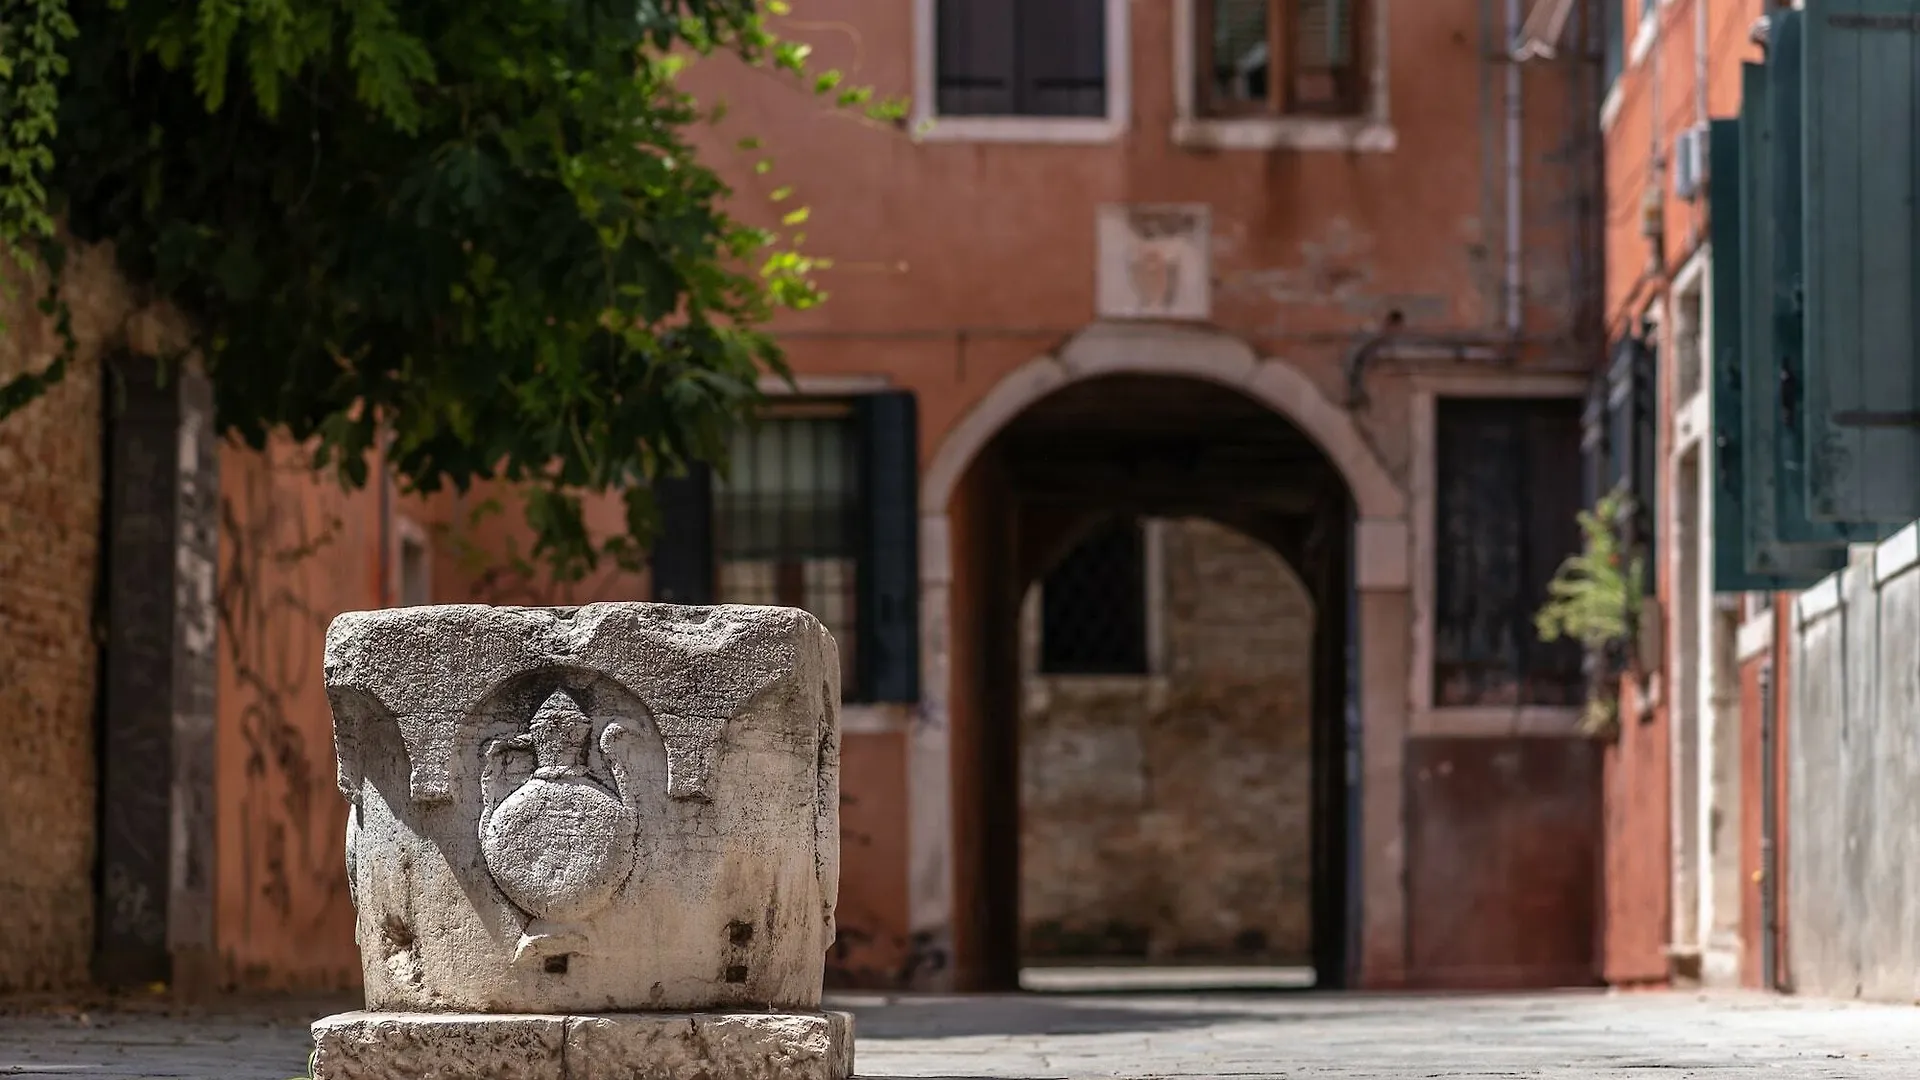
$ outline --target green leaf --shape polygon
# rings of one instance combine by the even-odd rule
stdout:
[[[180,310],[215,385],[221,432],[257,447],[276,437],[311,445],[313,465],[353,487],[373,481],[376,446],[390,439],[380,463],[406,492],[475,492],[494,480],[512,484],[533,543],[487,542],[485,570],[574,581],[606,561],[633,566],[654,523],[644,490],[652,476],[723,458],[730,431],[756,408],[760,374],[787,370],[766,325],[782,312],[823,302],[815,275],[831,263],[776,244],[777,231],[740,221],[702,126],[727,118],[723,102],[704,105],[676,83],[693,58],[723,52],[771,70],[797,94],[830,93],[833,107],[872,110],[871,93],[836,71],[810,71],[810,48],[771,33],[764,19],[788,13],[785,3],[643,5],[611,18],[605,5],[443,0],[8,0],[0,30],[0,244],[17,265],[47,272],[42,306],[61,351],[0,385],[0,423],[59,381],[76,349],[60,296],[50,201],[59,197],[80,240],[110,243],[135,290]],[[625,509],[611,537],[588,530],[586,508],[598,497],[620,498]],[[743,138],[755,176],[774,169],[758,138]],[[808,221],[799,208],[784,215],[786,232]]]

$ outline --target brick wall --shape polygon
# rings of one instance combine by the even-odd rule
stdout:
[[[1240,960],[1309,964],[1311,951],[1310,826],[1310,676],[1313,611],[1308,593],[1283,561],[1264,546],[1224,527],[1192,520],[1159,523],[1162,557],[1149,560],[1150,627],[1159,624],[1161,661],[1147,677],[1042,677],[1034,674],[1039,610],[1031,593],[1023,621],[1026,664],[1021,722],[1021,919],[1026,956]]]
[[[92,623],[100,529],[102,462],[100,359],[103,344],[130,338],[148,346],[177,337],[178,327],[135,308],[107,253],[81,250],[69,261],[65,289],[80,350],[65,379],[43,398],[0,422],[0,760],[0,890],[0,991],[51,988],[85,981],[92,937],[93,905],[96,650]],[[0,385],[23,371],[44,369],[58,345],[51,326],[33,307],[41,289],[28,284],[0,297]]]

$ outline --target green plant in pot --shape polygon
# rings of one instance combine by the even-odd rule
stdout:
[[[1642,600],[1643,567],[1641,558],[1629,552],[1621,533],[1634,505],[1630,496],[1617,491],[1600,499],[1594,509],[1577,515],[1584,540],[1582,550],[1562,563],[1548,587],[1549,599],[1535,615],[1536,629],[1543,643],[1569,638],[1584,646],[1590,659],[1588,698],[1580,729],[1589,735],[1611,737],[1619,727],[1618,675],[1625,665],[1627,649],[1633,637]]]

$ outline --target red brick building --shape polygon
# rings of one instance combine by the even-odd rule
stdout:
[[[175,798],[206,797],[214,857],[203,880],[148,877],[155,912],[181,919],[207,888],[217,982],[258,987],[350,983],[355,977],[326,705],[319,684],[320,632],[334,611],[380,603],[670,598],[803,604],[836,631],[848,660],[841,937],[831,964],[841,982],[977,989],[1012,985],[1023,960],[1051,957],[1309,963],[1325,986],[1558,986],[1665,973],[1658,947],[1616,938],[1649,886],[1601,842],[1635,827],[1602,815],[1602,749],[1574,732],[1583,688],[1578,655],[1537,642],[1531,621],[1549,575],[1574,545],[1581,407],[1601,348],[1601,311],[1631,311],[1650,294],[1619,269],[1633,241],[1600,226],[1599,65],[1583,48],[1515,64],[1518,0],[1073,0],[923,0],[887,8],[820,0],[789,21],[820,63],[915,102],[914,124],[894,131],[823,113],[806,92],[716,63],[695,78],[733,105],[716,154],[748,131],[768,137],[775,175],[735,170],[742,200],[791,183],[812,208],[813,247],[833,259],[830,303],[780,327],[798,378],[737,448],[734,474],[675,485],[651,581],[612,576],[566,591],[499,575],[510,523],[469,524],[468,504],[332,494],[284,461],[220,451],[217,692],[210,780],[176,773]],[[58,962],[0,974],[3,984],[74,981],[112,909],[50,899],[91,856],[90,804],[36,792],[80,839],[67,865],[18,886],[45,910]],[[88,730],[91,696],[78,692],[6,718],[15,731]],[[1605,767],[1613,789],[1665,773],[1629,767],[1658,724],[1634,731]],[[34,408],[77,431],[100,430],[79,389]],[[98,749],[71,735],[63,794],[89,790]],[[0,574],[0,614],[33,607],[18,578]],[[195,943],[147,924],[147,961]],[[1222,881],[1211,922],[1182,882]],[[1577,9],[1563,32],[1597,41],[1601,28]]]

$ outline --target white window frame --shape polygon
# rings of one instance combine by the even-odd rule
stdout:
[[[1397,148],[1397,134],[1390,120],[1388,25],[1392,5],[1386,0],[1371,0],[1361,28],[1372,36],[1364,53],[1368,65],[1364,112],[1355,117],[1288,115],[1211,117],[1201,114],[1198,98],[1197,4],[1208,0],[1174,0],[1172,33],[1175,118],[1171,134],[1174,144],[1191,149],[1264,151],[1282,149],[1307,151],[1392,152]]]
[[[1590,389],[1589,376],[1576,374],[1502,374],[1497,377],[1429,374],[1414,376],[1411,403],[1412,444],[1414,457],[1410,511],[1414,555],[1412,569],[1413,636],[1408,691],[1410,705],[1409,734],[1417,736],[1462,736],[1495,737],[1522,735],[1569,736],[1577,734],[1584,710],[1578,706],[1437,706],[1434,702],[1433,668],[1435,623],[1437,464],[1437,406],[1440,398],[1563,398],[1577,402],[1585,399]]]
[[[1659,36],[1661,14],[1669,0],[1639,0],[1639,17],[1628,49],[1627,68],[1636,67],[1646,60]]]
[[[1106,117],[986,116],[942,116],[937,112],[938,0],[913,0],[913,91],[909,114],[909,132],[917,142],[991,142],[1051,144],[1099,144],[1116,142],[1127,132],[1131,110],[1131,7],[1128,0],[1104,0],[1106,40]]]
[[[1695,770],[1690,778],[1678,767],[1672,769],[1670,797],[1674,850],[1691,834],[1694,865],[1684,869],[1676,856],[1671,871],[1671,886],[1676,897],[1682,891],[1684,871],[1691,870],[1695,902],[1690,912],[1675,904],[1671,913],[1673,939],[1687,944],[1670,950],[1674,956],[1704,956],[1713,926],[1710,810],[1713,804],[1713,748],[1717,720],[1714,691],[1718,675],[1714,644],[1715,598],[1712,587],[1713,559],[1712,448],[1710,433],[1710,298],[1707,251],[1693,255],[1674,277],[1665,297],[1666,357],[1678,358],[1682,334],[1692,337],[1699,368],[1696,389],[1683,400],[1679,395],[1677,362],[1661,365],[1674,381],[1668,403],[1672,427],[1665,457],[1667,499],[1663,499],[1666,571],[1673,608],[1673,626],[1663,663],[1678,700],[1677,665],[1691,653],[1697,677],[1692,703]],[[1682,462],[1694,454],[1694,528],[1690,553],[1681,551]],[[1669,722],[1670,756],[1675,763],[1685,760],[1682,741],[1688,737],[1676,715]],[[1696,596],[1679,594],[1683,553],[1694,560]],[[1690,643],[1678,638],[1680,604],[1692,604],[1695,632]],[[1694,820],[1684,820],[1677,809],[1687,804],[1685,784],[1692,786]],[[1680,314],[1690,299],[1698,314],[1689,320]]]

